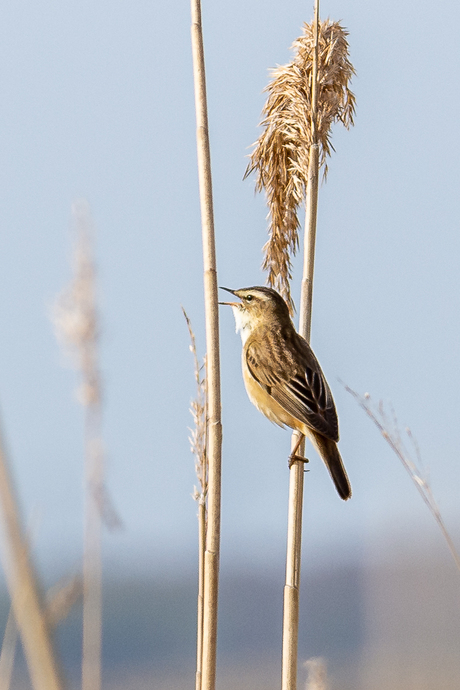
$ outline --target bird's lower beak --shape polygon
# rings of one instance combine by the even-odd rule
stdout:
[[[226,305],[234,307],[238,307],[240,303],[234,302],[220,302],[217,304],[222,305]],[[235,291],[228,288],[222,287],[219,288],[227,291],[231,293],[231,294],[236,295]]]

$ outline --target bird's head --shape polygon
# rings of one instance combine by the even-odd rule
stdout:
[[[290,317],[288,307],[283,298],[273,289],[261,286],[245,288],[234,290],[226,288],[221,288],[238,297],[241,301],[237,302],[220,302],[220,304],[228,305],[232,307],[236,324],[236,332],[240,331],[242,339],[244,344],[251,333],[261,325],[275,327],[282,326],[290,322]]]

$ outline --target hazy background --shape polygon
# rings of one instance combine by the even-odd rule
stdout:
[[[75,399],[77,379],[56,344],[48,314],[57,294],[70,280],[71,202],[84,196],[91,204],[96,230],[108,487],[125,529],[104,539],[106,579],[140,584],[139,612],[148,601],[167,601],[160,584],[175,581],[184,601],[175,614],[174,640],[180,627],[191,662],[186,673],[193,672],[196,541],[196,506],[191,497],[196,480],[187,438],[194,384],[188,335],[180,307],[185,306],[194,324],[200,354],[204,351],[201,239],[196,160],[189,6],[187,2],[19,1],[0,8],[0,400],[2,420],[25,521],[35,518],[34,554],[47,582],[79,568],[82,536],[82,411]],[[321,186],[312,335],[312,343],[333,390],[340,417],[341,450],[354,490],[352,502],[341,503],[324,468],[312,451],[305,491],[303,601],[316,600],[321,622],[328,605],[336,613],[321,573],[335,573],[346,582],[366,582],[356,595],[364,608],[360,621],[368,620],[370,611],[397,610],[403,589],[393,586],[384,594],[371,586],[373,568],[401,568],[399,556],[426,557],[438,564],[415,569],[452,568],[437,528],[396,457],[338,381],[393,403],[402,427],[409,424],[419,443],[446,523],[458,541],[460,466],[458,459],[460,308],[459,257],[460,169],[458,3],[427,3],[329,2],[322,2],[321,16],[342,21],[349,31],[350,55],[358,74],[351,85],[357,97],[356,126],[350,131],[335,127],[328,181]],[[234,288],[263,283],[261,247],[267,238],[264,197],[254,195],[254,179],[242,181],[250,145],[256,140],[269,68],[290,60],[289,47],[312,16],[310,4],[238,0],[232,4],[204,2],[203,13],[213,169],[219,284]],[[221,323],[224,444],[223,450],[221,664],[234,653],[225,632],[231,624],[232,592],[252,591],[246,580],[269,579],[267,599],[275,607],[269,631],[279,638],[287,504],[289,434],[269,424],[247,400],[240,374],[240,343],[230,310],[222,308]],[[133,615],[129,630],[164,641],[153,603],[152,617]],[[458,598],[442,589],[441,601],[455,622],[438,625],[458,642]],[[267,631],[262,602],[250,615],[261,626],[247,637],[253,660],[271,645],[250,646]],[[340,615],[333,615],[324,647],[301,649],[301,656],[327,653],[333,635],[340,641]],[[359,656],[371,637],[360,625],[355,651]],[[296,263],[293,295],[299,295],[301,260]],[[421,630],[414,618],[412,633]]]

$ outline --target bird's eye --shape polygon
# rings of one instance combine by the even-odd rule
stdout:
[[[253,296],[251,295],[247,295],[245,299],[247,302],[251,302],[253,300]]]

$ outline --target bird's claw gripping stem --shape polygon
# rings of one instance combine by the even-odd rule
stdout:
[[[305,464],[309,462],[310,461],[306,458],[302,456],[292,453],[289,457],[288,462],[288,466],[290,470],[294,462],[299,461],[305,463]]]

